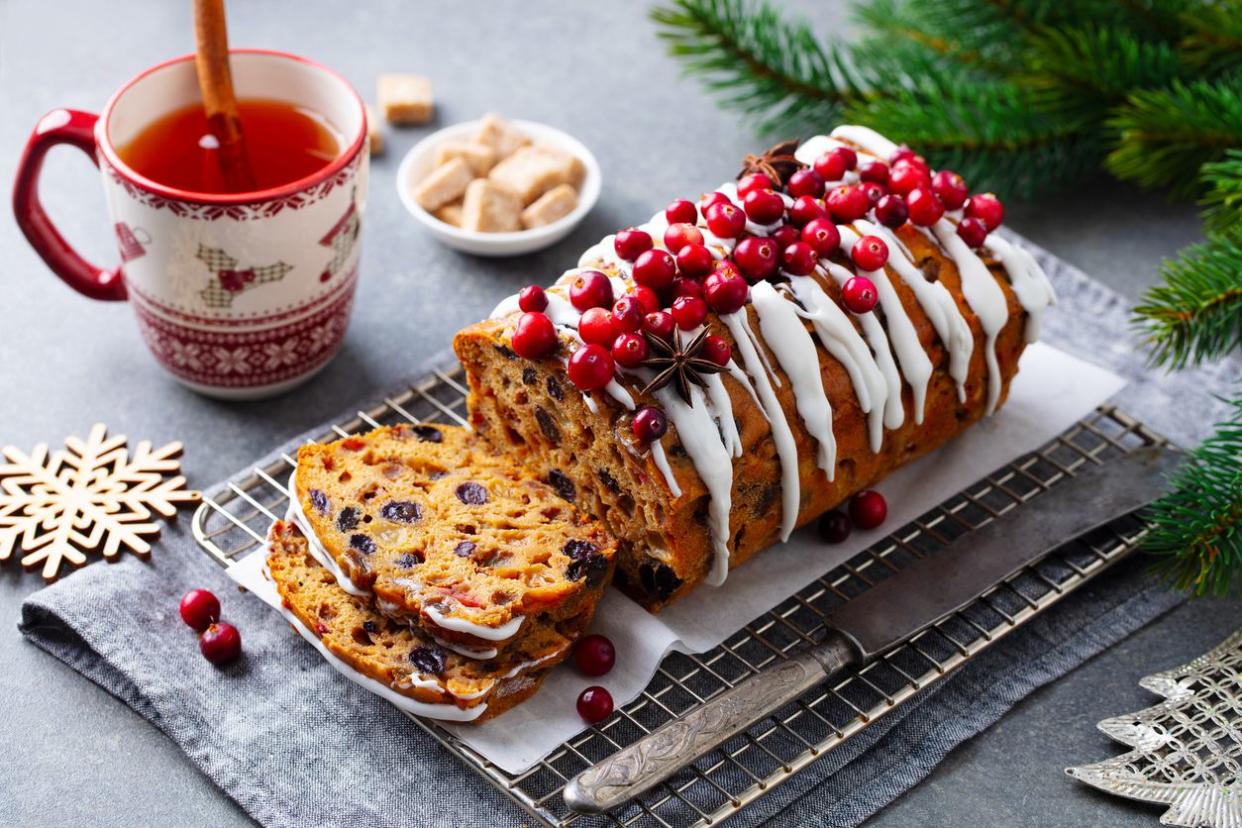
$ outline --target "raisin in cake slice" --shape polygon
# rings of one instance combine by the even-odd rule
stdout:
[[[486,660],[471,659],[447,650],[420,632],[378,614],[366,600],[342,591],[333,575],[311,553],[306,539],[296,526],[278,520],[269,533],[268,571],[282,600],[286,617],[298,632],[313,644],[335,668],[357,683],[415,715],[458,722],[479,722],[498,715],[536,692],[548,670],[567,656],[573,639],[550,624],[535,624],[519,645],[502,656]]]
[[[524,470],[492,452],[468,430],[451,426],[399,425],[326,444],[301,447],[294,482],[296,507],[292,516],[305,525],[326,566],[340,576],[342,587],[356,596],[373,594],[376,607],[386,616],[421,628],[440,643],[468,656],[486,658],[520,643],[534,622],[585,628],[611,574],[616,544],[600,526]]]

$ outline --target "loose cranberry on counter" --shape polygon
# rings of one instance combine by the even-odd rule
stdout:
[[[717,270],[707,276],[704,282],[704,297],[711,308],[719,314],[727,314],[735,312],[743,307],[748,297],[749,287],[745,279],[739,275],[723,270]]]
[[[619,331],[636,331],[641,328],[643,315],[647,312],[642,303],[636,296],[627,294],[618,299],[613,306],[612,315],[613,321]]]
[[[825,188],[825,179],[813,169],[802,169],[794,172],[790,177],[786,185],[786,189],[789,195],[795,198],[805,195],[817,198],[823,195]]]
[[[634,262],[633,271],[633,278],[639,284],[658,291],[668,287],[672,282],[676,274],[676,262],[667,250],[651,249],[640,254]]]
[[[695,277],[703,276],[711,271],[715,261],[711,252],[703,243],[690,243],[683,246],[677,251],[676,258],[677,265],[680,271],[688,276]]]
[[[932,189],[941,200],[946,208],[952,210],[961,208],[969,194],[968,188],[963,178],[958,174],[950,170],[941,170],[936,173],[932,180]]]
[[[977,218],[982,221],[989,231],[994,230],[1002,224],[1004,216],[1004,210],[1002,202],[992,193],[985,193],[972,196],[966,203],[965,214],[969,217]]]
[[[200,633],[213,623],[219,620],[221,609],[219,601],[213,593],[204,589],[193,589],[185,594],[181,600],[179,608],[181,617],[188,626]]]
[[[677,324],[670,312],[662,310],[647,314],[644,318],[643,330],[670,342]]]
[[[576,706],[577,711],[584,721],[590,724],[595,724],[605,719],[612,714],[614,705],[611,695],[606,689],[600,686],[592,686],[585,689],[578,697]]]
[[[753,221],[762,225],[769,225],[779,220],[784,214],[784,202],[780,195],[772,190],[762,189],[752,189],[743,195],[743,207],[747,216]]]
[[[577,274],[570,287],[569,293],[571,302],[576,309],[583,312],[594,307],[606,308],[612,305],[614,300],[612,284],[606,275],[596,270],[584,270]]]
[[[749,282],[754,283],[772,276],[777,270],[779,257],[777,245],[773,240],[759,237],[748,237],[741,240],[735,247],[733,257],[735,262]]]
[[[638,333],[630,332],[625,332],[616,337],[611,347],[611,352],[614,362],[626,368],[636,368],[649,356],[649,346],[645,337]]]
[[[521,290],[518,301],[519,307],[522,311],[529,312],[541,312],[547,309],[548,303],[546,294],[542,287],[535,285],[529,285]]]
[[[653,244],[652,238],[647,232],[633,228],[617,231],[614,238],[614,248],[618,256],[623,260],[632,262],[643,252],[652,248]]]
[[[847,280],[842,289],[842,300],[847,309],[856,314],[864,314],[873,310],[878,300],[878,294],[874,281],[864,276],[854,276]]]
[[[571,355],[568,362],[567,372],[571,381],[581,391],[590,392],[602,389],[613,379],[615,367],[609,350],[599,344],[585,344]]]
[[[850,251],[852,260],[861,269],[865,271],[876,271],[883,267],[887,261],[889,253],[887,245],[881,238],[873,235],[864,235],[854,244]]]
[[[808,275],[814,271],[819,257],[816,251],[807,243],[800,240],[785,247],[782,253],[783,268],[794,275]]]
[[[833,220],[839,223],[847,223],[855,221],[864,217],[870,207],[870,201],[863,190],[856,186],[844,185],[833,189],[826,197],[826,205]]]
[[[890,194],[881,198],[875,205],[875,212],[877,220],[883,225],[890,228],[897,228],[904,224],[909,216],[907,204],[901,196]]]
[[[720,239],[728,239],[735,238],[743,232],[746,222],[746,215],[741,208],[727,200],[714,204],[705,209],[705,216],[707,227],[713,235]]]
[[[833,221],[828,218],[816,218],[803,227],[801,236],[802,240],[811,246],[820,257],[829,256],[839,248],[841,238],[839,230]]]
[[[214,665],[221,666],[233,661],[241,654],[241,638],[237,629],[232,625],[226,622],[216,622],[208,626],[202,633],[199,640],[200,651],[205,658]]]
[[[731,358],[732,352],[728,341],[717,335],[708,335],[704,340],[701,352],[702,356],[712,362],[722,367],[728,364]]]
[[[596,677],[607,674],[615,665],[616,653],[613,643],[605,636],[598,634],[592,634],[584,637],[576,645],[573,653],[575,664],[580,672],[588,676]]]
[[[513,350],[521,357],[533,360],[540,359],[552,353],[559,344],[554,325],[546,314],[535,312],[522,313],[517,321],[511,343]]]
[[[979,219],[972,217],[963,217],[956,227],[956,234],[971,248],[977,248],[983,245],[988,234],[987,226]]]
[[[929,189],[922,187],[918,187],[908,193],[906,199],[910,222],[920,226],[930,226],[936,224],[944,214],[945,206],[938,196]]]
[[[579,319],[578,330],[580,336],[584,342],[597,344],[610,347],[620,331],[610,312],[599,306],[586,310]]]
[[[885,499],[877,490],[865,490],[854,495],[849,504],[849,515],[854,525],[863,530],[873,529],[881,525],[887,517],[887,507]]]
[[[697,222],[698,216],[698,210],[693,202],[683,199],[678,199],[668,204],[665,209],[665,215],[667,220],[670,224],[679,223],[686,223],[693,224]]]
[[[675,322],[683,330],[691,330],[702,324],[706,318],[708,311],[708,306],[704,299],[696,296],[681,296],[674,301],[671,308],[671,312]]]
[[[666,229],[663,236],[664,245],[670,253],[675,254],[685,246],[691,244],[702,244],[703,240],[702,234],[697,227],[689,223],[675,223],[669,225]]]
[[[852,525],[849,518],[839,510],[834,510],[822,515],[817,524],[818,532],[822,540],[830,544],[838,544],[844,542],[849,536],[852,530]]]
[[[662,410],[654,406],[643,406],[636,411],[631,426],[634,436],[639,440],[645,443],[653,442],[663,437],[667,430],[667,417]]]

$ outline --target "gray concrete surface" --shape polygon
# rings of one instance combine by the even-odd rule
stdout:
[[[193,484],[207,486],[287,437],[333,414],[350,400],[396,379],[518,285],[557,273],[589,242],[729,173],[758,140],[716,105],[663,54],[641,4],[552,2],[398,2],[330,3],[323,0],[234,1],[230,21],[234,44],[273,47],[313,56],[341,70],[368,96],[379,71],[408,70],[428,73],[436,84],[442,125],[496,110],[561,126],[591,146],[602,164],[606,187],[599,206],[573,237],[545,254],[503,261],[469,259],[437,246],[402,212],[392,188],[397,160],[425,129],[390,132],[390,154],[374,163],[358,306],[344,351],[313,383],[277,401],[227,405],[200,398],[172,383],[148,357],[126,306],[92,303],[55,280],[29,249],[9,217],[0,218],[4,313],[0,318],[0,441],[25,446],[83,432],[97,420],[134,437],[186,442],[185,468]],[[0,821],[9,825],[245,825],[249,820],[158,732],[123,705],[20,638],[15,629],[21,599],[38,587],[37,577],[6,566],[0,575]],[[1134,682],[1148,671],[1181,662],[1222,639],[1242,615],[1242,600],[1188,605],[1028,699],[996,726],[955,752],[931,777],[872,820],[874,825],[1155,825],[1155,811],[1092,794],[1060,775],[1066,763],[1108,756],[1113,747],[1092,729],[1095,720],[1151,702]],[[0,0],[0,181],[9,182],[27,131],[43,112],[57,105],[96,110],[125,78],[163,58],[192,49],[188,3]],[[1194,210],[1114,184],[1086,180],[1067,196],[1011,207],[1010,225],[1131,297],[1152,281],[1159,261],[1199,235]],[[51,155],[43,189],[51,211],[71,239],[102,261],[114,258],[96,174],[78,154],[60,150]],[[843,2],[794,4],[825,32],[844,28]]]

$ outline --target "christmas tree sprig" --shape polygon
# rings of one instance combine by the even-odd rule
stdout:
[[[765,0],[669,0],[651,13],[671,51],[710,88],[764,131],[798,135],[843,119],[866,124],[909,143],[934,164],[963,173],[977,188],[1027,197],[1081,181],[1084,175],[1099,169],[1143,186],[1164,188],[1176,197],[1201,197],[1208,237],[1161,266],[1161,283],[1149,290],[1135,310],[1134,324],[1148,342],[1153,364],[1175,370],[1242,350],[1242,0],[857,0],[853,14],[861,30],[850,44],[817,39],[808,24],[785,18]],[[1242,455],[1241,396],[1231,403],[1234,414],[1197,451],[1171,493],[1152,511],[1155,526],[1150,542],[1177,583],[1201,593],[1220,591],[1242,581],[1242,488],[1237,477]]]

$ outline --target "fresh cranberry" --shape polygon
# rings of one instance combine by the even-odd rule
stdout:
[[[874,281],[864,276],[853,276],[846,281],[842,288],[842,300],[847,309],[856,314],[863,314],[872,311],[878,302],[878,294]]]
[[[689,244],[702,244],[703,240],[702,233],[693,224],[685,223],[673,223],[665,231],[663,237],[664,244],[669,252],[675,254],[685,246]]]
[[[200,651],[205,658],[214,665],[221,666],[232,662],[240,655],[242,646],[240,634],[234,626],[226,622],[217,622],[209,625],[201,634],[199,640]]]
[[[894,193],[905,196],[914,189],[921,187],[930,188],[930,178],[924,170],[907,160],[902,160],[893,165],[890,171],[889,190]]]
[[[603,308],[596,307],[586,310],[579,319],[578,330],[580,336],[584,342],[610,346],[620,332],[610,312]]]
[[[861,181],[874,183],[886,186],[889,180],[889,166],[880,160],[864,163],[859,170],[859,176]]]
[[[887,507],[885,499],[877,490],[865,490],[854,495],[849,504],[849,514],[853,524],[859,528],[865,530],[876,528],[883,523],[887,515]]]
[[[814,170],[827,182],[836,182],[843,179],[847,171],[854,169],[857,163],[857,157],[853,150],[843,147],[839,147],[822,154],[816,159],[813,165]]]
[[[887,195],[887,191],[884,186],[873,182],[861,182],[857,186],[866,196],[868,200],[869,208],[874,208],[880,199]]]
[[[743,200],[743,207],[747,216],[756,223],[763,225],[769,225],[779,220],[784,214],[784,202],[781,195],[771,190],[759,189],[753,189],[745,193]]]
[[[713,273],[719,273],[726,276],[736,276],[741,277],[741,271],[732,260],[726,258],[717,261],[713,269]]]
[[[907,204],[901,196],[890,194],[881,198],[875,205],[875,212],[876,218],[882,225],[892,228],[900,227],[907,221],[909,214]]]
[[[790,196],[795,198],[805,195],[818,198],[823,195],[825,188],[825,182],[822,176],[813,169],[801,169],[796,171],[790,176],[786,186],[786,190]]]
[[[625,332],[616,337],[611,347],[611,354],[614,361],[621,366],[628,368],[634,368],[640,365],[649,355],[649,346],[647,340],[641,334],[632,332]]]
[[[852,525],[847,515],[839,510],[834,510],[824,514],[819,520],[817,527],[821,539],[830,544],[838,544],[844,542],[849,536],[852,530]]]
[[[645,310],[639,299],[631,294],[623,296],[614,303],[612,314],[613,322],[619,331],[636,331],[641,328],[642,320]]]
[[[739,275],[723,270],[719,270],[708,275],[704,281],[704,297],[711,308],[719,314],[727,314],[735,312],[743,307],[748,296],[749,287],[745,279]]]
[[[679,223],[686,223],[693,224],[697,222],[698,216],[698,210],[693,202],[683,199],[678,199],[667,205],[665,209],[665,215],[667,220],[670,224]]]
[[[529,312],[541,312],[547,309],[548,302],[547,297],[543,288],[537,285],[529,285],[521,290],[518,301],[519,307],[522,311]]]
[[[637,283],[658,291],[668,287],[672,282],[676,274],[676,264],[672,255],[665,250],[651,249],[640,254],[634,263],[633,272],[633,278]]]
[[[785,247],[782,253],[782,259],[784,270],[796,275],[807,275],[814,271],[819,257],[814,248],[808,243],[801,241],[797,241]]]
[[[966,203],[965,215],[969,217],[976,218],[983,222],[989,232],[994,230],[1002,224],[1004,216],[1004,210],[1002,202],[992,193],[973,195]]]
[[[671,313],[676,323],[683,330],[691,330],[701,325],[706,318],[708,311],[708,305],[702,298],[695,296],[681,296],[672,303]]]
[[[579,390],[589,392],[601,389],[613,379],[615,369],[609,350],[598,344],[588,343],[576,350],[569,359],[567,370],[570,379]]]
[[[774,240],[758,237],[748,237],[739,241],[734,250],[733,259],[747,279],[752,283],[768,278],[776,272],[778,265],[778,248]]]
[[[820,257],[829,256],[839,248],[841,238],[839,230],[833,221],[827,218],[816,218],[803,227],[801,236],[802,240],[811,246]]]
[[[820,199],[807,195],[803,195],[795,199],[794,203],[789,209],[789,219],[795,227],[802,227],[810,221],[827,215],[827,211]]]
[[[712,191],[701,196],[699,203],[699,211],[705,215],[708,207],[718,203],[732,203],[728,196],[718,191]]]
[[[870,207],[870,202],[866,194],[857,186],[843,185],[832,190],[826,197],[826,206],[833,220],[839,223],[848,223],[863,218]]]
[[[695,279],[684,276],[680,276],[675,279],[671,288],[673,299],[681,297],[702,297],[703,293],[703,287],[701,283]]]
[[[600,686],[592,686],[585,689],[578,697],[576,705],[577,711],[581,718],[589,724],[595,724],[607,718],[612,714],[614,706],[613,700],[608,690]]]
[[[889,157],[888,162],[891,165],[895,165],[900,161],[912,159],[919,157],[911,148],[902,143]]]
[[[660,408],[653,406],[643,406],[636,411],[631,426],[634,436],[641,441],[647,443],[653,442],[663,437],[667,430],[668,425],[665,413]]]
[[[737,237],[743,232],[746,222],[746,215],[741,208],[726,199],[726,201],[713,204],[705,209],[705,217],[707,226],[713,235],[721,239],[729,239]]]
[[[800,239],[800,232],[798,228],[788,224],[783,224],[775,229],[769,237],[776,243],[778,249],[782,250]]]
[[[522,314],[517,321],[511,343],[513,350],[520,356],[527,359],[536,360],[549,355],[556,349],[558,342],[555,328],[548,316],[539,312],[528,312]]]
[[[854,244],[850,251],[852,260],[863,271],[876,271],[883,267],[888,258],[889,252],[887,245],[881,238],[873,235],[864,235]]]
[[[615,648],[611,640],[602,635],[593,634],[584,637],[575,646],[573,655],[575,664],[581,673],[595,678],[606,674],[614,667],[616,655]]]
[[[683,246],[676,254],[676,262],[682,273],[692,277],[704,276],[711,271],[715,261],[710,250],[704,245],[700,243],[691,243]]]
[[[652,238],[647,232],[633,228],[629,228],[617,232],[614,238],[614,248],[618,256],[623,260],[632,262],[643,252],[652,248],[653,244]]]
[[[935,193],[942,201],[946,209],[953,210],[960,208],[964,203],[969,193],[968,188],[963,178],[958,174],[950,170],[941,170],[936,173],[932,180],[932,188]]]
[[[668,341],[672,341],[676,323],[671,313],[661,310],[646,315],[644,319],[643,330]]]
[[[938,196],[929,189],[919,187],[909,192],[906,198],[910,221],[916,225],[925,226],[930,226],[936,223],[944,214],[945,206]]]
[[[652,313],[659,310],[662,306],[659,298],[655,291],[648,287],[641,285],[632,285],[627,292],[627,296],[632,296],[640,304],[643,314]]]
[[[753,190],[773,190],[775,186],[773,181],[765,174],[761,173],[755,173],[747,175],[740,179],[737,185],[737,191],[739,196],[743,196],[747,193]]]
[[[570,301],[576,309],[583,312],[594,307],[601,307],[605,308],[611,305],[614,301],[612,284],[606,275],[599,271],[593,270],[585,270],[577,274],[569,289]]]
[[[702,356],[714,363],[722,367],[728,364],[732,354],[731,347],[725,338],[715,335],[708,335],[704,340],[701,352]]]
[[[968,216],[961,219],[956,228],[957,235],[971,248],[977,248],[983,245],[988,234],[988,230],[986,226],[980,219]]]
[[[213,593],[204,589],[193,589],[185,594],[181,600],[179,608],[180,614],[184,622],[193,629],[200,632],[219,620],[221,609],[219,601]]]

